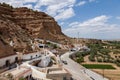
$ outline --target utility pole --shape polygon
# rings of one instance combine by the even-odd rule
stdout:
[[[78,40],[77,40],[79,44],[79,31],[78,33]]]

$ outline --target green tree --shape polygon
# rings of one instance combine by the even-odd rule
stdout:
[[[81,56],[79,57],[77,57],[77,62],[79,63],[84,62],[84,58]]]
[[[108,49],[100,49],[100,51],[98,52],[105,54],[103,55],[108,55],[108,53],[112,52]]]

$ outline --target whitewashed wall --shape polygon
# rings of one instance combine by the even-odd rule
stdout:
[[[0,66],[1,66],[5,65],[7,60],[11,61],[9,62],[11,63],[15,62],[15,57],[16,59],[17,55],[12,55],[12,56],[1,58],[0,59]]]
[[[31,57],[32,55],[32,58],[36,58],[36,56],[37,54],[37,58],[39,56],[41,56],[41,52],[37,52],[37,53],[25,54],[23,55],[23,59],[27,60],[31,59]]]
[[[19,56],[16,54],[17,55],[7,56],[9,57],[0,58],[0,66],[1,66],[5,65],[7,60],[11,61],[10,62],[10,63],[14,63],[15,62],[15,58]],[[31,59],[31,57],[32,55],[32,58],[36,58],[36,56],[37,54],[37,58],[39,56],[41,56],[41,52],[37,52],[35,53],[25,54],[23,55],[23,59],[27,60]]]

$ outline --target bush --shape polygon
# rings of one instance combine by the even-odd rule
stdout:
[[[54,43],[53,48],[56,49],[57,47],[56,43],[55,45]]]
[[[120,63],[118,62],[116,62],[116,64],[119,68],[120,67]]]
[[[81,55],[80,51],[79,53],[78,51],[75,55],[76,57],[80,57]]]
[[[46,44],[50,45],[51,43],[50,42],[46,42]]]
[[[97,59],[98,62],[102,62],[102,59],[100,58]]]
[[[77,57],[77,60],[75,60],[79,63],[84,62],[84,58],[81,56],[82,57]]]
[[[114,60],[112,59],[109,60],[110,63],[114,63]]]
[[[89,58],[89,60],[94,62],[95,60],[95,58],[94,57],[90,55],[88,58]]]
[[[102,49],[98,52],[105,54],[103,55],[109,55],[107,54],[111,51],[108,49]]]
[[[1,4],[0,2],[1,5],[5,7],[8,7],[12,9],[14,8],[10,5],[5,3],[3,3]]]
[[[76,63],[77,62],[79,63],[84,62],[84,58],[83,54],[85,53],[78,52],[75,54],[76,59]]]

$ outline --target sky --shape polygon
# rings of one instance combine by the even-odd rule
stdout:
[[[1,3],[5,2],[15,7],[27,7],[36,10],[40,11],[45,12],[51,16],[55,18],[55,19],[61,27],[62,28],[62,32],[68,36],[72,37],[87,38],[104,39],[120,39],[120,0],[0,0]]]

